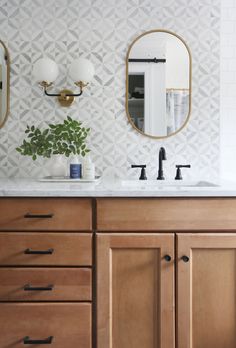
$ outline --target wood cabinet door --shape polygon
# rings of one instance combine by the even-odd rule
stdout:
[[[178,338],[178,348],[236,348],[236,242],[236,234],[177,234],[178,251],[177,255],[178,305],[177,332]]]
[[[135,234],[131,233],[121,234],[106,234],[97,234],[97,336],[98,348],[174,348],[174,234]]]

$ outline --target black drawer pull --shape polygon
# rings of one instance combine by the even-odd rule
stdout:
[[[47,250],[33,250],[28,248],[28,250],[27,248],[24,252],[25,254],[40,255],[49,255],[53,254],[54,250],[55,249],[51,248]]]
[[[54,214],[51,213],[47,214],[36,214],[26,213],[24,216],[24,218],[35,218],[46,219],[53,218]]]
[[[24,287],[24,291],[52,291],[54,287],[54,286],[50,284],[50,285],[44,287],[42,286],[37,287],[35,286],[31,286],[30,284],[26,284]]]
[[[38,339],[34,340],[29,338],[31,337],[27,336],[25,338],[24,336],[23,343],[26,344],[30,344],[35,345],[40,344],[38,345],[45,344],[52,344],[53,338],[53,336],[51,336],[45,339],[39,340],[41,339]]]

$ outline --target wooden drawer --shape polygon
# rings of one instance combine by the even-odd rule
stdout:
[[[88,233],[87,234],[77,233],[44,233],[4,232],[0,232],[0,266],[10,266],[14,265],[29,266],[88,266],[92,265],[92,234]]]
[[[31,303],[26,304],[20,303],[2,303],[0,306],[0,326],[1,330],[0,345],[1,348],[22,348],[24,345],[24,340],[43,340],[48,339],[52,336],[51,346],[55,348],[75,347],[78,348],[91,348],[91,305],[86,303],[40,303],[35,304]],[[41,344],[27,344],[31,346],[37,347]]]
[[[137,231],[141,232],[156,231],[194,231],[205,230],[217,232],[222,231],[235,231],[236,227],[236,198],[179,198],[101,198],[97,199],[97,230],[106,232],[119,231]]]
[[[0,268],[0,301],[91,301],[92,297],[91,296],[91,269],[85,268]]]
[[[0,198],[0,230],[11,231],[72,231],[80,231],[78,230],[88,231],[92,230],[92,206],[91,199],[65,198]]]

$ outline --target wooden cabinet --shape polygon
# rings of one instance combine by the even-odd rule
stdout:
[[[130,234],[97,234],[97,313],[98,325],[97,336],[98,348],[156,348],[160,347],[167,348],[173,348],[174,344],[174,234]]]
[[[132,199],[118,198],[106,199],[102,198],[97,201],[97,317],[98,323],[97,348],[223,348],[236,348],[236,343],[236,226],[236,198],[206,198]],[[168,262],[163,256],[172,255],[172,260]]]
[[[100,198],[96,200],[84,198],[0,198],[0,348],[17,347],[26,344],[50,344],[56,348],[67,347],[94,348],[236,348],[236,291],[236,198]],[[94,270],[96,260],[96,278]]]
[[[178,268],[177,276],[178,288],[178,312],[177,321],[178,343],[179,348],[236,348],[236,293],[235,289],[236,285],[236,234],[178,234],[177,238],[178,242],[177,266]],[[187,256],[184,263],[183,256]]]
[[[236,344],[235,328],[236,324],[236,296],[235,292],[236,282],[236,234],[222,233],[176,233],[177,242],[174,242],[174,234],[126,233],[100,233],[97,237],[97,315],[98,325],[97,336],[98,348],[134,348],[140,346],[144,348],[224,348],[235,348]],[[176,298],[175,291],[174,273],[176,273]],[[176,306],[176,320],[174,324],[174,314]],[[169,262],[166,254],[172,258]],[[176,343],[175,340],[175,326],[176,328]],[[176,248],[176,257],[173,256]]]
[[[39,347],[43,345],[59,348],[71,347],[84,348],[92,348],[92,315],[93,309],[92,279],[93,270],[92,249],[92,199],[64,198],[0,198],[0,348],[14,348],[26,346]]]

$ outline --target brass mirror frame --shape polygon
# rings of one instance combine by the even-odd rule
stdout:
[[[181,37],[177,34],[171,31],[163,29],[152,29],[154,30],[147,31],[143,33],[134,39],[128,49],[128,51],[126,57],[126,110],[127,118],[134,129],[135,129],[141,134],[150,138],[157,139],[165,139],[175,135],[181,131],[187,124],[189,120],[191,112],[192,87],[192,58],[190,50],[187,44],[182,37]],[[150,135],[145,133],[135,126],[130,115],[128,105],[128,100],[129,72],[129,55],[132,48],[137,41],[141,38],[147,35],[153,33],[157,33],[155,32],[167,33],[172,35],[176,37],[180,40],[181,40],[185,47],[186,47],[189,57],[189,109],[188,114],[185,121],[181,127],[176,131],[168,135],[164,136],[156,136]]]
[[[7,107],[5,115],[2,122],[0,122],[0,129],[4,126],[8,118],[10,106],[10,61],[9,52],[6,46],[2,40],[0,40],[0,46],[1,44],[5,52],[6,63],[7,67]]]

